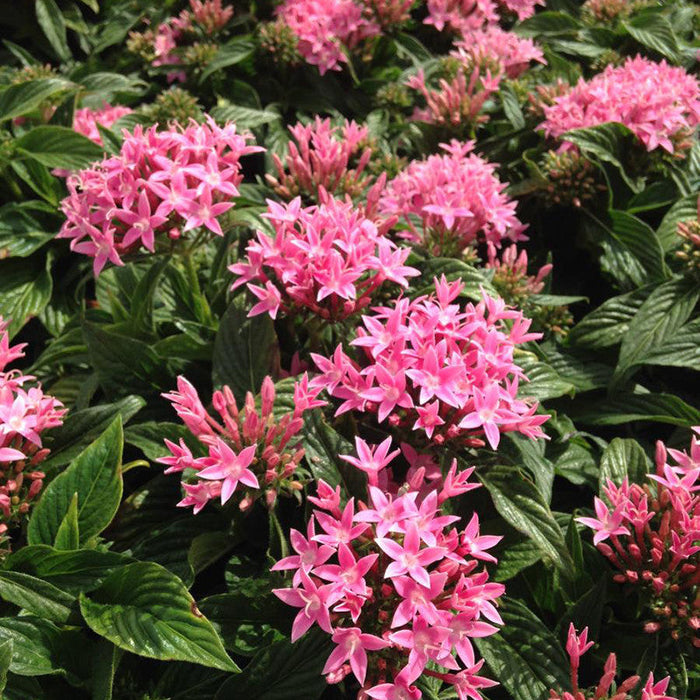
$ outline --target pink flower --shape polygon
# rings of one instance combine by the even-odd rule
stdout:
[[[289,200],[302,193],[317,200],[321,189],[330,194],[357,196],[363,192],[373,178],[364,172],[373,152],[369,145],[369,128],[348,120],[341,126],[332,126],[330,119],[322,119],[316,115],[315,121],[308,124],[298,123],[288,128],[294,138],[288,142],[286,157],[282,160],[276,153],[271,156],[278,176],[266,175],[267,179],[281,197]]]
[[[121,106],[112,106],[105,102],[102,108],[97,110],[86,108],[79,109],[75,111],[73,119],[73,130],[85,136],[94,142],[99,145],[103,145],[101,135],[98,129],[98,125],[108,129],[122,117],[133,112],[132,108]]]
[[[655,684],[653,673],[650,673],[649,677],[642,691],[642,696],[641,700],[676,700],[676,698],[666,694],[670,679],[668,676]]]
[[[446,256],[459,255],[466,248],[481,239],[500,247],[504,240],[518,241],[527,239],[523,234],[525,227],[515,216],[516,203],[504,194],[505,185],[495,176],[495,166],[470,152],[474,144],[453,142],[449,145],[442,144],[446,154],[430,156],[422,161],[414,161],[401,173],[389,182],[380,200],[380,211],[385,214],[403,217],[407,227],[399,234],[413,243],[427,248],[434,254]],[[419,229],[413,224],[412,216],[422,223]]]
[[[308,63],[317,66],[321,75],[330,70],[341,70],[341,64],[348,61],[343,49],[352,50],[363,41],[380,33],[379,26],[372,21],[364,18],[362,7],[351,0],[285,0],[277,10],[278,17],[290,28],[297,38],[297,49]]]
[[[609,65],[604,71],[588,81],[581,79],[568,93],[556,98],[553,105],[544,107],[545,120],[540,127],[548,137],[560,138],[567,130],[593,126],[608,122],[620,122],[630,129],[641,141],[649,152],[659,147],[670,153],[682,153],[691,147],[693,134],[700,120],[700,83],[682,68],[670,66],[664,60],[659,63],[638,56],[627,60],[622,66]]]
[[[301,488],[297,473],[304,451],[295,439],[302,427],[304,412],[315,405],[316,392],[308,389],[308,384],[302,379],[308,395],[306,403],[298,401],[292,411],[274,416],[275,390],[270,376],[264,379],[261,389],[261,408],[257,408],[252,393],[247,393],[242,410],[238,408],[234,395],[228,386],[214,392],[212,402],[218,421],[206,410],[194,386],[185,377],[178,377],[178,390],[162,395],[172,403],[179,417],[200,443],[200,450],[206,450],[206,456],[195,456],[182,439],[178,445],[166,439],[165,444],[171,454],[156,460],[168,467],[166,473],[181,472],[186,496],[178,505],[183,506],[195,505],[195,514],[215,495],[220,496],[222,505],[236,494],[239,507],[246,509],[263,494],[269,507],[273,506],[278,494],[290,495]],[[298,532],[292,540],[300,556],[305,555],[302,536]],[[307,546],[322,557],[325,550],[307,542]]]
[[[407,248],[399,248],[383,235],[375,222],[366,217],[363,211],[331,197],[325,197],[321,205],[302,208],[299,197],[282,206],[268,199],[268,211],[264,216],[271,221],[275,231],[274,239],[260,230],[247,247],[247,257],[228,269],[238,276],[232,288],[246,284],[260,301],[251,310],[249,316],[267,312],[274,318],[280,310],[286,315],[302,312],[315,314],[326,320],[333,321],[344,319],[370,305],[373,294],[388,280],[408,286],[407,277],[419,275],[418,271],[404,264],[411,251]],[[396,255],[389,261],[379,258],[388,248]]]
[[[374,651],[387,647],[389,643],[373,635],[364,633],[357,627],[338,628],[334,631],[332,639],[337,645],[327,660],[322,673],[327,674],[339,668],[344,662],[349,660],[352,671],[360,683],[364,685],[367,669],[367,655],[366,650]]]
[[[580,523],[596,530],[594,538],[594,544],[596,545],[611,536],[620,535],[630,535],[629,529],[622,525],[624,517],[624,513],[622,509],[616,508],[611,512],[602,500],[596,497],[594,503],[597,518],[580,517],[575,520]]]
[[[290,589],[273,589],[273,593],[281,600],[289,605],[301,608],[294,621],[292,629],[291,640],[293,643],[300,637],[315,623],[323,630],[329,633],[333,633],[327,603],[332,585],[317,586],[311,578],[302,570],[300,576],[302,586]]]
[[[379,445],[373,448],[366,443],[363,439],[356,437],[355,442],[358,458],[346,455],[340,455],[340,458],[368,474],[369,483],[376,486],[378,482],[378,473],[388,465],[392,461],[394,457],[400,454],[400,450],[396,450],[390,453],[391,441],[390,437],[386,439]]]
[[[110,157],[70,176],[67,181],[69,194],[60,205],[66,218],[58,237],[71,240],[71,249],[95,258],[94,269],[96,277],[108,261],[121,266],[122,256],[143,247],[154,252],[160,239],[167,243],[173,229],[179,232],[204,227],[218,235],[223,233],[218,217],[234,205],[231,201],[222,201],[236,195],[242,178],[240,157],[263,149],[246,144],[249,137],[237,134],[234,125],[218,126],[209,118],[206,124],[191,123],[187,128],[175,125],[166,130],[135,128],[133,133],[125,132],[120,154]]]
[[[566,649],[571,661],[572,668],[578,668],[580,658],[587,650],[593,646],[594,642],[587,642],[588,628],[584,628],[581,634],[578,636],[572,622],[569,627],[566,645]]]
[[[321,374],[313,380],[314,386],[325,388],[331,396],[343,400],[335,415],[351,410],[376,413],[379,423],[389,421],[392,426],[424,431],[431,444],[442,445],[446,440],[469,441],[484,433],[492,446],[497,447],[501,433],[516,430],[531,437],[542,437],[541,425],[548,417],[534,414],[537,406],[518,398],[518,380],[524,376],[512,359],[516,345],[539,336],[527,333],[529,321],[518,312],[507,308],[503,302],[484,295],[482,303],[462,307],[454,302],[462,288],[460,284],[435,279],[435,294],[414,300],[398,299],[392,307],[376,307],[372,315],[363,316],[363,323],[351,345],[362,349],[355,362],[339,345],[330,361],[314,354],[313,358]]]

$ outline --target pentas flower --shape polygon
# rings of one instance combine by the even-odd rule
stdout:
[[[314,122],[308,124],[298,123],[288,128],[294,138],[288,144],[286,157],[282,160],[276,153],[271,156],[278,176],[267,175],[266,178],[278,195],[285,199],[291,199],[299,194],[317,201],[320,188],[331,194],[356,196],[363,192],[372,179],[365,171],[373,152],[369,142],[369,129],[347,119],[342,127],[333,126],[330,119],[322,119],[317,116]]]
[[[694,436],[688,453],[667,448],[661,442],[657,443],[656,473],[649,475],[650,482],[642,485],[630,484],[626,478],[619,487],[609,480],[604,490],[608,505],[600,499],[595,499],[596,518],[580,517],[578,521],[594,530],[594,544],[618,571],[613,577],[616,582],[633,586],[641,590],[652,616],[644,628],[650,634],[666,628],[673,639],[688,638],[694,646],[700,648],[700,498],[700,440]],[[670,454],[676,464],[666,463]],[[700,435],[700,426],[693,429]]]
[[[398,247],[383,233],[392,221],[374,221],[348,203],[324,195],[322,204],[303,208],[299,196],[287,204],[278,204],[268,199],[267,217],[274,229],[274,238],[261,231],[248,245],[246,259],[229,267],[230,271],[237,275],[233,288],[246,284],[259,301],[250,311],[249,316],[267,313],[274,319],[279,312],[290,315],[302,312],[314,314],[325,320],[333,322],[346,318],[368,306],[375,292],[387,281],[407,288],[409,278],[420,274],[414,268],[404,265],[411,249]]]
[[[641,700],[678,700],[675,698],[664,694],[670,680],[668,677],[659,682],[655,683],[653,673],[650,673],[646,683],[641,692],[641,696],[631,694],[639,684],[640,677],[636,675],[631,676],[618,684],[615,679],[617,671],[617,663],[615,654],[611,653],[606,660],[603,673],[596,686],[589,688],[579,688],[579,671],[580,659],[595,643],[588,641],[588,628],[584,628],[581,634],[577,634],[576,630],[571,623],[567,635],[566,650],[570,660],[571,691],[566,691],[550,689],[550,700],[633,700],[633,696]]]
[[[351,345],[359,349],[354,360],[339,346],[331,359],[311,355],[321,373],[311,382],[341,401],[335,415],[352,410],[374,414],[377,421],[405,431],[421,431],[427,444],[441,445],[448,441],[460,444],[483,445],[482,435],[495,450],[503,432],[517,431],[534,439],[544,435],[540,426],[549,416],[536,414],[537,403],[518,399],[519,381],[526,378],[512,358],[517,345],[541,337],[527,332],[530,322],[518,311],[506,307],[502,300],[485,295],[479,304],[468,303],[464,308],[455,302],[464,287],[462,281],[448,283],[444,278],[434,281],[436,293],[411,300],[400,298],[390,307],[376,307],[371,315],[363,315],[363,323]]]
[[[525,72],[533,61],[546,64],[543,53],[531,39],[521,38],[512,32],[501,29],[498,25],[489,25],[466,32],[463,37],[455,43],[455,49],[449,54],[464,65],[470,67],[479,67],[482,71],[490,70],[493,75],[505,74],[509,78],[513,79]]]
[[[348,61],[346,52],[355,49],[362,41],[380,34],[380,26],[366,17],[362,6],[350,0],[285,0],[276,11],[279,19],[287,25],[297,37],[297,51],[308,63],[317,67],[321,76],[330,70],[341,70],[342,64]]]
[[[49,453],[49,449],[43,448],[41,436],[44,431],[61,425],[66,411],[60,401],[43,393],[40,385],[34,382],[34,378],[19,371],[7,369],[8,364],[24,356],[24,344],[10,345],[7,322],[0,317],[0,542],[5,538],[9,527],[18,524],[22,516],[26,514],[42,488],[45,475],[37,468]]]
[[[125,132],[120,154],[109,157],[69,177],[67,183],[69,194],[60,205],[66,218],[58,237],[71,240],[71,249],[94,258],[94,272],[97,277],[108,261],[121,266],[123,256],[143,248],[153,252],[159,239],[176,239],[184,232],[199,227],[218,235],[223,235],[219,217],[234,205],[230,200],[238,194],[238,187],[243,179],[240,160],[245,155],[263,150],[247,143],[250,137],[236,133],[233,123],[220,127],[209,117],[206,124],[191,123],[186,127],[175,125],[161,131],[155,126],[145,130],[138,125],[133,133]]]
[[[252,393],[248,392],[242,409],[238,408],[232,391],[227,385],[213,393],[212,404],[218,419],[205,409],[194,386],[180,375],[177,390],[164,395],[172,404],[181,419],[201,445],[200,452],[206,451],[206,456],[195,456],[183,439],[177,444],[165,439],[170,455],[156,460],[169,468],[164,473],[184,473],[182,478],[185,497],[177,505],[184,507],[192,506],[195,515],[211,500],[220,498],[222,506],[234,497],[242,511],[249,509],[258,498],[263,497],[268,508],[274,507],[278,494],[289,495],[302,489],[300,465],[304,452],[296,438],[302,426],[304,412],[324,404],[316,398],[318,392],[309,388],[306,376],[294,385],[294,409],[281,415],[274,415],[275,389],[270,377],[265,378],[262,385],[259,410]]]
[[[364,6],[370,9],[375,20],[383,30],[390,31],[394,31],[403,24],[410,20],[410,12],[413,6],[417,4],[415,0],[362,0]]]
[[[639,57],[628,58],[621,67],[610,66],[589,81],[581,80],[563,96],[556,98],[553,105],[544,107],[545,120],[540,127],[548,137],[558,138],[571,129],[594,126],[608,122],[619,122],[629,128],[650,152],[658,148],[681,157],[692,145],[692,136],[700,120],[700,85],[697,79],[682,68],[668,65],[664,60],[659,63]]]
[[[482,663],[477,661],[472,639],[492,635],[502,621],[495,606],[505,587],[489,581],[487,572],[479,567],[479,561],[494,558],[474,550],[474,532],[478,530],[478,519],[475,514],[467,530],[459,531],[454,525],[460,518],[441,514],[436,490],[419,502],[417,493],[411,490],[393,498],[372,485],[367,503],[351,500],[341,509],[340,494],[320,480],[319,497],[310,499],[320,507],[313,512],[306,538],[293,530],[292,545],[295,553],[273,565],[272,571],[294,571],[293,587],[274,589],[275,595],[298,610],[292,629],[292,642],[315,624],[332,636],[335,647],[322,670],[329,682],[337,682],[352,673],[362,688],[357,698],[421,698],[421,694],[413,684],[423,673],[452,685],[460,697],[482,698],[477,689],[496,684],[477,675]],[[480,542],[484,550],[494,546],[501,538],[495,537]],[[368,448],[376,456],[380,448]]]
[[[105,102],[100,110],[93,110],[89,108],[83,108],[75,111],[73,121],[73,129],[77,132],[85,136],[97,144],[102,145],[102,138],[98,129],[98,125],[109,128],[122,117],[133,112],[131,108],[123,106],[112,106]]]
[[[492,0],[428,0],[427,5],[428,15],[424,21],[425,24],[433,25],[438,31],[449,30],[459,33],[463,33],[479,28],[488,23],[497,23],[499,19],[497,4]]]
[[[504,240],[516,241],[527,240],[523,233],[526,228],[515,215],[516,205],[504,192],[506,185],[500,182],[495,173],[496,166],[473,153],[473,142],[461,143],[453,140],[450,144],[442,144],[444,155],[432,155],[421,161],[412,161],[405,170],[389,182],[379,204],[380,211],[386,215],[401,216],[407,228],[400,232],[401,236],[439,256],[458,256],[468,247],[482,240],[499,248]],[[413,220],[414,216],[421,223],[417,227]]]

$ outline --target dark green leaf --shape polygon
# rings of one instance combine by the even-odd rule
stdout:
[[[599,478],[599,490],[601,494],[609,479],[619,486],[626,477],[630,483],[643,483],[652,466],[642,447],[633,439],[614,438],[602,454]]]
[[[59,8],[54,0],[35,0],[35,8],[37,21],[46,38],[58,57],[63,61],[67,61],[71,59],[71,52],[68,46],[67,41],[66,22]]]
[[[0,596],[4,600],[14,604],[26,611],[44,619],[59,623],[66,622],[71,612],[71,608],[75,598],[52,584],[34,576],[14,571],[0,571]]]
[[[30,615],[21,617],[7,618],[0,618],[0,643],[12,640],[13,655],[9,670],[13,673],[23,676],[38,676],[57,673],[62,671],[55,659],[56,650],[59,644],[61,634],[59,628],[49,621]]]
[[[476,645],[495,677],[511,695],[514,700],[540,700],[547,696],[549,689],[562,690],[569,688],[569,665],[559,642],[539,618],[522,603],[512,599],[501,600],[500,611],[504,624],[497,635],[476,639]]]
[[[201,84],[208,77],[215,72],[229,66],[234,65],[250,57],[253,53],[255,46],[248,38],[238,37],[220,46],[215,56],[208,63],[206,68],[202,73],[199,80]],[[238,128],[242,129],[247,128],[236,122]]]
[[[238,296],[231,304],[222,318],[215,342],[213,360],[213,380],[215,385],[220,386],[225,384],[230,387],[239,403],[244,400],[246,392],[250,391],[256,394],[259,390],[266,375],[270,374],[277,352],[275,330],[271,319],[266,313],[252,318],[247,318],[249,307],[244,296]]]
[[[199,611],[183,583],[165,568],[151,562],[137,562],[118,569],[108,576],[100,586],[88,595],[81,594],[80,607],[88,626],[95,632],[111,641],[118,647],[139,655],[164,660],[182,660],[228,671],[238,671],[237,666],[227,655],[219,638],[211,624]]]
[[[79,548],[80,544],[78,514],[78,492],[74,493],[67,511],[57,530],[53,544],[56,549],[61,550],[74,550]]]
[[[9,333],[11,338],[26,324],[29,319],[40,314],[50,300],[52,291],[52,280],[48,270],[49,260],[40,260],[35,259],[15,259],[0,261],[0,316],[9,320]]]
[[[642,13],[623,22],[622,25],[634,39],[644,46],[653,50],[673,62],[678,62],[680,53],[677,39],[669,20],[657,12],[652,13]]]
[[[564,540],[564,535],[543,498],[533,483],[527,479],[517,468],[499,465],[482,471],[479,475],[481,480],[489,491],[497,510],[504,519],[517,530],[531,539],[539,548],[543,555],[565,573],[570,573],[572,562]]]
[[[9,120],[30,113],[40,105],[46,99],[60,92],[75,89],[75,85],[69,81],[58,78],[44,78],[29,81],[7,87],[0,92],[0,121]]]
[[[101,532],[111,521],[120,503],[122,492],[121,461],[123,443],[122,418],[118,416],[102,435],[84,450],[71,465],[48,485],[32,515],[28,530],[28,544],[53,544],[63,520],[70,507],[73,494],[78,493],[78,522],[80,542],[84,543]]]
[[[700,411],[691,406],[675,395],[655,393],[633,393],[619,392],[613,398],[591,401],[582,398],[570,409],[570,414],[576,421],[586,425],[620,425],[636,420],[644,420],[665,423],[687,427],[700,424]]]
[[[10,668],[13,654],[13,640],[10,638],[0,643],[0,696],[1,698],[6,686],[8,673]]]
[[[103,159],[103,149],[86,137],[67,127],[46,125],[36,127],[16,140],[15,145],[19,152],[32,158],[50,168],[61,168],[69,170],[78,170],[87,167],[94,162]]]

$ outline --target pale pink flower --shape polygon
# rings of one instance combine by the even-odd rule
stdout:
[[[99,145],[103,145],[101,135],[98,128],[98,125],[108,129],[122,117],[132,113],[133,109],[123,106],[112,106],[105,102],[101,109],[95,110],[88,108],[77,109],[74,114],[73,121],[73,130],[85,136],[94,142]]]

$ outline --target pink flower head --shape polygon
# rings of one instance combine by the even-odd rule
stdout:
[[[122,117],[133,112],[131,108],[123,106],[114,106],[104,103],[102,108],[97,110],[93,110],[89,108],[83,108],[75,111],[73,119],[73,129],[99,145],[103,145],[101,135],[98,128],[99,125],[108,129]]]
[[[594,544],[598,544],[613,535],[630,534],[629,530],[622,524],[624,517],[624,513],[622,509],[616,508],[611,512],[602,500],[596,497],[594,501],[595,510],[597,518],[580,517],[575,519],[580,523],[596,530],[594,538]]]
[[[238,187],[242,181],[240,157],[263,149],[248,144],[249,136],[237,134],[233,124],[219,127],[210,117],[205,124],[192,123],[185,128],[174,124],[166,130],[135,128],[133,133],[124,132],[124,140],[119,155],[109,157],[69,177],[67,183],[69,194],[60,205],[66,218],[58,237],[71,240],[71,249],[95,258],[94,271],[97,276],[108,261],[121,266],[122,256],[144,247],[152,253],[160,240],[169,241],[169,232],[175,228],[184,232],[196,228],[204,228],[218,235],[223,235],[219,217],[234,205],[227,199],[238,194]]]
[[[276,178],[268,174],[267,179],[281,197],[289,200],[301,193],[318,201],[321,188],[330,194],[357,196],[363,192],[371,181],[371,177],[364,173],[373,151],[369,145],[369,128],[348,120],[341,126],[333,126],[330,119],[322,119],[318,116],[309,124],[298,123],[288,128],[294,138],[288,142],[286,158],[282,159],[276,154],[271,155],[277,173]]]
[[[324,319],[334,321],[345,318],[368,306],[374,293],[388,280],[408,287],[407,278],[418,275],[418,271],[404,264],[410,252],[409,248],[399,248],[383,235],[375,223],[350,204],[329,197],[320,205],[303,208],[299,197],[284,206],[268,200],[267,216],[275,230],[274,238],[259,230],[256,239],[248,243],[246,260],[228,268],[237,276],[233,289],[245,283],[260,301],[251,311],[251,315],[267,312],[274,318],[279,310],[288,315],[302,311],[314,313]],[[387,248],[395,254],[390,263],[380,257]]]
[[[380,28],[376,23],[364,17],[363,8],[351,0],[285,0],[276,11],[279,19],[290,28],[297,38],[297,50],[309,64],[317,66],[320,74],[324,74],[329,70],[341,70],[341,64],[347,62],[345,51],[354,49],[363,41],[380,33]]]
[[[415,491],[393,497],[370,485],[371,503],[349,501],[341,512],[334,498],[313,501],[321,507],[313,512],[307,539],[293,530],[292,541],[296,554],[281,560],[273,569],[294,571],[291,588],[275,590],[276,595],[293,606],[308,605],[309,612],[297,614],[298,627],[304,631],[314,622],[331,634],[324,624],[330,619],[336,647],[323,668],[329,682],[336,682],[349,672],[354,674],[368,697],[405,698],[421,697],[411,684],[422,674],[429,662],[453,674],[444,679],[465,693],[494,683],[474,675],[479,668],[470,639],[492,635],[498,629],[481,618],[501,623],[495,604],[504,591],[503,585],[489,582],[486,570],[478,571],[479,561],[470,554],[478,534],[478,519],[474,516],[467,531],[460,532],[453,527],[458,518],[441,514],[437,491],[430,492],[420,502]]]
[[[184,506],[195,505],[195,514],[211,499],[216,487],[216,494],[224,505],[235,495],[240,507],[247,508],[263,494],[269,507],[273,505],[278,494],[290,494],[302,488],[297,471],[304,454],[296,438],[303,424],[302,415],[313,403],[317,392],[309,392],[309,403],[298,402],[292,411],[274,416],[275,390],[271,377],[265,377],[261,390],[261,408],[257,408],[251,392],[246,395],[243,407],[239,409],[232,391],[226,386],[214,392],[211,403],[219,418],[214,418],[205,408],[194,386],[185,377],[178,377],[178,390],[162,395],[172,403],[178,415],[200,444],[200,453],[206,451],[206,456],[195,456],[182,439],[178,445],[166,439],[165,444],[171,454],[156,461],[168,466],[166,473],[181,472],[187,497],[177,505]],[[293,544],[302,561],[305,554],[302,536],[298,532]],[[318,553],[318,547],[307,543],[307,547]],[[320,558],[326,552],[321,547]],[[304,376],[303,381],[309,387]]]
[[[24,344],[10,346],[9,323],[0,318],[0,540],[4,539],[9,526],[18,525],[41,490],[45,475],[37,468],[51,450],[42,447],[42,434],[47,430],[61,425],[66,411],[60,401],[44,393],[40,385],[34,382],[35,378],[19,371],[6,369],[8,364],[24,356]]]
[[[670,66],[664,60],[659,63],[638,56],[626,60],[622,66],[609,65],[604,71],[588,81],[582,79],[567,93],[555,99],[554,104],[544,107],[545,120],[540,127],[548,137],[559,138],[568,130],[593,126],[609,122],[619,122],[629,128],[650,152],[658,147],[670,153],[681,154],[692,146],[692,136],[700,120],[700,82],[682,68]]]
[[[495,450],[501,433],[516,430],[531,437],[542,437],[541,425],[548,417],[535,414],[536,404],[519,399],[517,380],[524,379],[523,371],[512,361],[516,345],[539,336],[527,333],[529,322],[520,312],[509,309],[501,302],[484,295],[482,303],[463,306],[453,303],[461,289],[460,283],[451,284],[435,279],[435,294],[410,301],[401,298],[391,307],[376,308],[372,315],[363,316],[363,324],[351,344],[359,349],[356,362],[339,347],[332,362],[313,357],[321,373],[314,381],[316,386],[325,388],[331,396],[343,400],[336,414],[350,410],[377,413],[377,421],[424,432],[431,444],[440,445],[446,440],[469,441],[484,433]],[[507,319],[513,323],[509,326],[503,322]]]
[[[581,656],[586,653],[587,650],[593,646],[594,642],[587,642],[588,628],[584,628],[581,634],[577,635],[573,622],[569,627],[566,645],[566,649],[571,661],[572,668],[578,668]]]
[[[497,179],[494,165],[471,153],[472,143],[461,144],[455,141],[448,145],[443,145],[446,154],[429,156],[426,160],[411,162],[405,170],[388,183],[380,202],[380,212],[403,217],[407,227],[400,235],[413,243],[427,248],[436,255],[457,255],[480,239],[500,247],[504,240],[518,241],[527,239],[523,234],[525,227],[515,216],[516,203],[504,195],[505,185]],[[413,216],[421,223],[418,228],[412,221]]]

